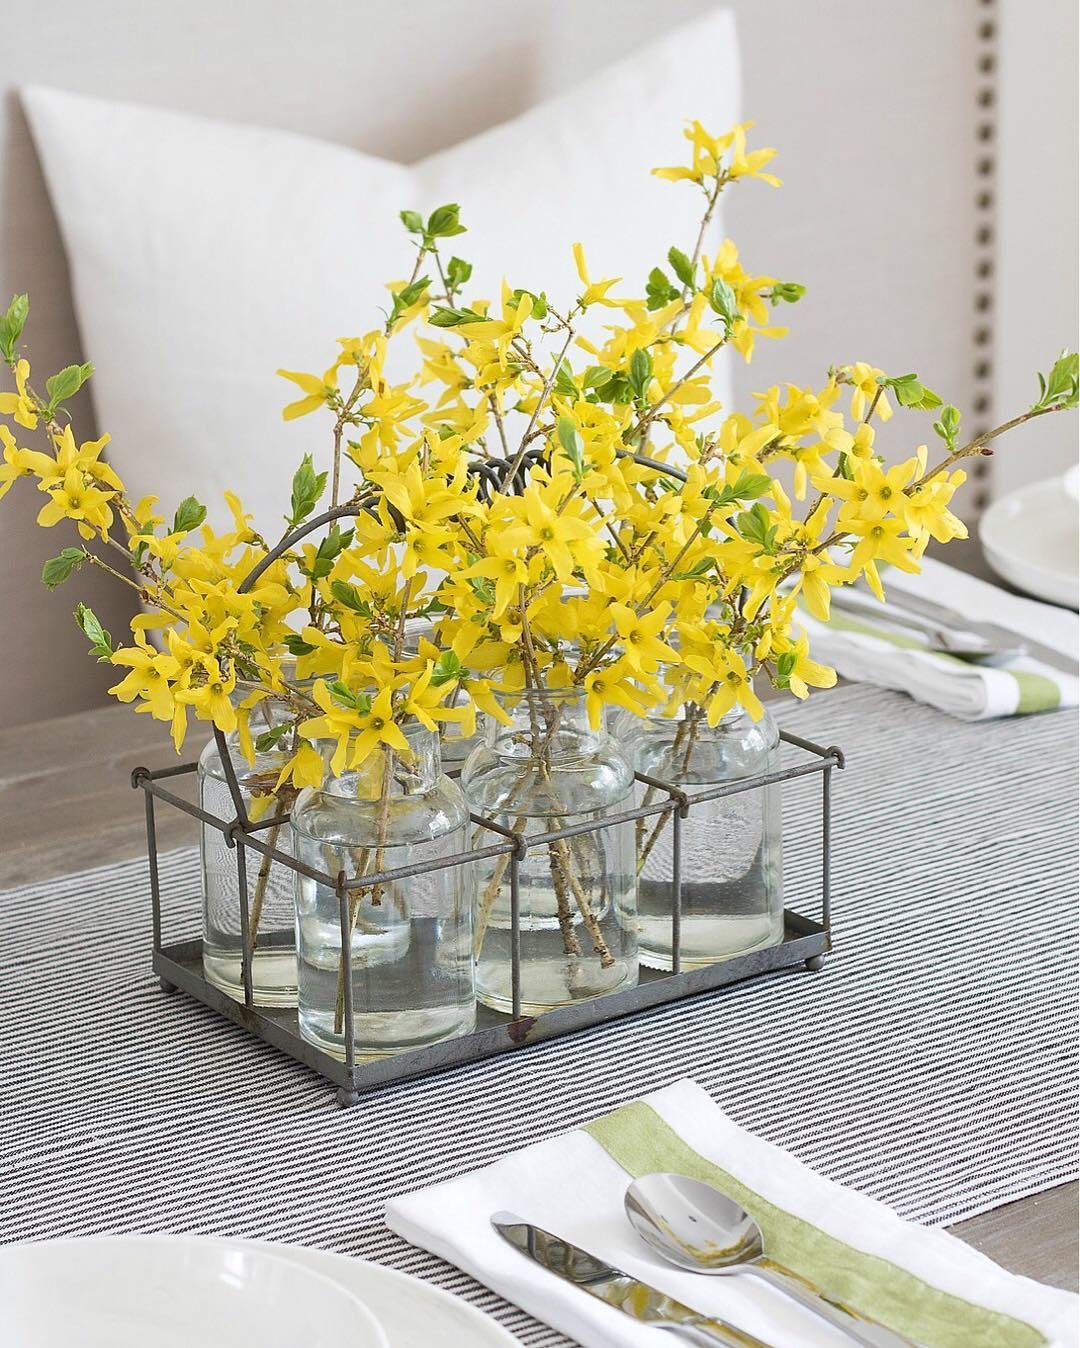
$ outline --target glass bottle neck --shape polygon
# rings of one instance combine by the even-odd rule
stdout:
[[[388,749],[383,745],[370,754],[361,765],[336,777],[329,778],[324,788],[329,794],[357,799],[377,800],[386,792],[393,798],[421,795],[433,788],[442,775],[440,740],[437,731],[429,730],[415,722],[402,727],[409,751]]]
[[[257,755],[266,755],[274,762],[289,749],[293,738],[287,733],[277,736],[269,734],[285,725],[290,725],[297,714],[286,700],[268,696],[248,711],[248,730]],[[238,767],[242,764],[247,765],[247,760],[241,750],[241,738],[238,728],[225,734],[225,741],[230,757]],[[250,689],[238,690],[229,695],[233,706],[238,709],[246,697],[250,696]],[[217,754],[217,739],[212,726],[208,726],[211,736],[205,752]],[[262,749],[258,748],[262,736],[270,736]]]
[[[750,719],[749,714],[743,707],[736,705],[721,716],[714,727],[708,727],[706,709],[697,703],[682,703],[670,717],[658,711],[649,713],[645,719],[658,725],[669,725],[687,721],[698,722],[701,731],[723,727],[729,728]]]
[[[604,735],[603,725],[595,730],[590,726],[585,694],[581,688],[541,688],[496,694],[501,708],[510,719],[510,725],[489,716],[487,723],[487,744],[501,757],[520,759],[540,759],[553,763],[578,758],[597,749]]]

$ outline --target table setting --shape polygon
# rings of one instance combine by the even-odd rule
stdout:
[[[622,1214],[631,1172],[603,1171],[589,1182],[611,1181],[602,1206],[582,1223],[578,1203],[557,1207],[572,1186],[548,1183],[548,1200],[530,1208],[528,1141],[559,1155],[563,1141],[603,1154],[586,1130],[635,1100],[671,1090],[705,1112],[707,1137],[693,1149],[732,1171],[752,1144],[805,1179],[811,1196],[824,1184],[860,1209],[846,1240],[884,1241],[896,1225],[920,1224],[900,1245],[934,1266],[941,1241],[958,1250],[957,1293],[975,1302],[990,1288],[1011,1315],[1046,1297],[1076,1300],[1007,1274],[940,1228],[1070,1178],[1075,1144],[1060,1115],[1070,1097],[1074,841],[1061,839],[1075,795],[1074,712],[966,723],[891,691],[856,684],[820,695],[783,718],[807,736],[842,733],[850,763],[837,783],[836,948],[821,974],[779,973],[531,1049],[522,1064],[500,1058],[368,1094],[359,1110],[335,1111],[319,1078],[229,1025],[195,1005],[177,1024],[177,1000],[163,997],[145,958],[145,859],[4,894],[14,930],[26,922],[0,1032],[6,1062],[4,1119],[18,1122],[26,1163],[1,1175],[5,1239],[21,1242],[153,1232],[272,1244],[292,1258],[359,1272],[356,1288],[396,1345],[384,1307],[430,1315],[416,1281],[531,1346],[584,1342],[583,1325],[607,1315],[596,1343],[623,1342],[612,1309],[574,1310],[588,1295],[508,1261],[528,1261],[486,1229],[496,1211],[515,1211],[694,1305],[681,1273],[662,1268]],[[162,877],[194,919],[200,890],[187,849],[162,856]],[[932,822],[946,808],[969,840],[973,877],[957,886],[950,842]],[[64,943],[73,884],[87,905],[82,939]],[[789,855],[784,880],[793,891],[813,876],[816,857]],[[792,829],[813,810],[802,792],[784,806]],[[550,1297],[570,1313],[559,1332],[544,1328]],[[971,763],[992,765],[989,785],[970,790]],[[730,1277],[699,1304],[703,1312],[731,1296]],[[995,893],[972,914],[970,893]],[[1011,869],[1007,887],[996,888],[1004,857]],[[739,1144],[716,1150],[717,1129]],[[1039,923],[1031,920],[1031,894],[1040,894]],[[825,1339],[809,1318],[806,1343]],[[49,979],[66,990],[58,1005]]]
[[[1077,706],[1076,613],[1008,591],[928,557],[919,576],[893,575],[890,601],[882,605],[866,593],[841,594],[828,624],[807,613],[803,619],[817,640],[817,648],[847,678],[896,689],[954,716],[973,721]]]
[[[953,500],[972,461],[1024,423],[1077,408],[1077,355],[1058,354],[1019,416],[966,435],[959,412],[912,373],[891,375],[865,362],[829,366],[823,386],[767,388],[748,414],[721,409],[710,380],[715,357],[784,335],[771,317],[802,299],[803,285],[745,271],[731,242],[708,243],[719,196],[736,183],[780,186],[744,123],[718,136],[693,121],[686,161],[653,174],[703,195],[696,245],[669,248],[638,297],[570,247],[578,286],[570,303],[505,282],[498,302],[471,291],[472,266],[446,242],[467,232],[457,203],[399,215],[413,267],[370,332],[341,338],[324,374],[287,370],[286,421],[329,415],[330,454],[302,453],[276,526],[225,492],[225,508],[130,495],[100,440],[79,442],[65,405],[94,373],[85,363],[33,382],[22,294],[0,316],[0,349],[13,389],[0,392],[1,496],[21,477],[43,494],[38,524],[67,531],[41,577],[49,592],[100,569],[139,593],[129,636],[113,636],[83,601],[73,615],[117,700],[159,723],[185,761],[130,764],[133,808],[145,814],[147,855],[34,880],[3,893],[10,975],[2,1005],[0,1339],[16,1348],[310,1343],[405,1348],[434,1343],[603,1348],[681,1341],[759,1348],[1031,1348],[1077,1344],[1077,1296],[1002,1267],[945,1228],[1074,1178],[1077,615],[976,579],[925,553],[968,535]],[[160,820],[175,810],[197,824],[199,849],[158,845]],[[874,440],[896,413],[912,451],[896,462]],[[414,337],[420,372],[399,383],[399,348]]]

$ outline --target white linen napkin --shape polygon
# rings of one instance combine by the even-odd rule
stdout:
[[[903,1221],[886,1206],[816,1174],[790,1154],[735,1125],[694,1082],[684,1079],[583,1128],[526,1147],[476,1172],[391,1201],[385,1214],[389,1227],[409,1242],[450,1261],[507,1299],[588,1348],[659,1348],[672,1340],[543,1269],[503,1240],[490,1224],[490,1215],[503,1209],[559,1235],[703,1313],[720,1317],[780,1348],[850,1348],[851,1340],[754,1277],[712,1277],[681,1271],[659,1260],[634,1233],[623,1212],[623,1195],[633,1175],[663,1169],[713,1178],[719,1166],[730,1193],[742,1184],[753,1193],[743,1200],[768,1233],[776,1231],[774,1257],[809,1250],[800,1273],[840,1280],[829,1290],[842,1296],[861,1285],[863,1311],[894,1320],[894,1327],[932,1348],[1076,1348],[1077,1297],[1009,1273],[947,1232]]]
[[[800,607],[798,619],[807,631],[814,657],[850,680],[898,690],[963,720],[978,720],[1077,705],[1080,695],[1077,678],[1028,656],[1019,657],[1002,666],[981,665],[925,650],[926,638],[908,628],[889,625],[887,602],[876,616],[851,613],[834,604],[831,623],[824,624]],[[1076,659],[1080,635],[1080,619],[1070,611],[1015,595],[945,564],[926,557],[921,575],[912,575],[889,569],[885,589],[913,593],[973,619],[994,622]]]

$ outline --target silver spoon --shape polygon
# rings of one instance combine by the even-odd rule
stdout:
[[[625,1210],[633,1228],[652,1249],[670,1263],[687,1270],[714,1275],[748,1273],[758,1276],[860,1343],[875,1348],[912,1348],[912,1341],[844,1304],[829,1298],[809,1280],[766,1257],[761,1229],[747,1212],[713,1185],[676,1174],[652,1173],[632,1182],[625,1195]]]

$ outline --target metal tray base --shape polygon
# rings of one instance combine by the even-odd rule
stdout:
[[[202,940],[196,939],[169,945],[154,951],[153,967],[165,991],[181,990],[338,1086],[337,1101],[343,1108],[356,1104],[362,1094],[388,1083],[421,1076],[586,1029],[655,1006],[698,994],[776,970],[803,964],[810,969],[820,969],[829,946],[825,926],[786,909],[783,942],[697,969],[672,974],[641,967],[638,987],[562,1007],[535,1017],[514,1018],[479,1005],[475,1032],[384,1058],[357,1061],[351,1073],[345,1063],[300,1038],[296,1010],[244,1006],[208,982],[202,972]]]

